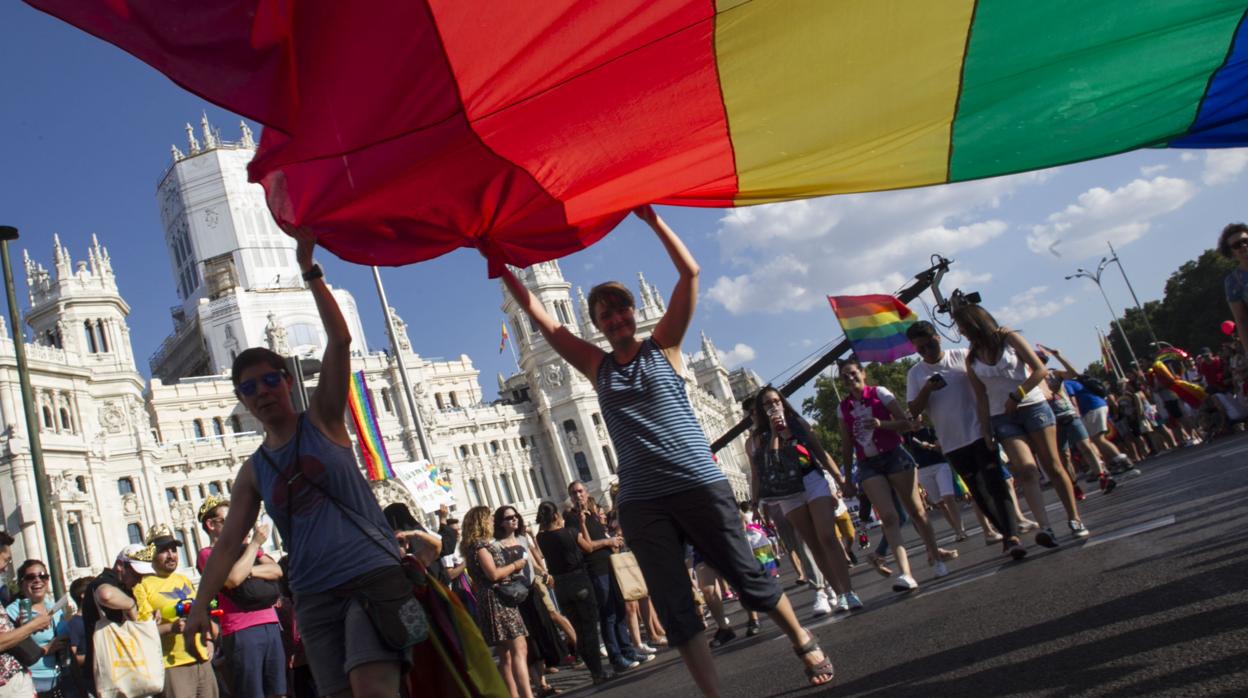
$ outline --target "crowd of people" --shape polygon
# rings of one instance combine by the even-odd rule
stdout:
[[[590,319],[610,345],[605,351],[561,325],[508,270],[502,275],[509,291],[559,355],[593,383],[619,459],[618,482],[600,503],[583,482],[571,482],[564,502],[542,501],[531,526],[514,505],[472,507],[460,521],[439,510],[437,531],[429,531],[402,503],[381,509],[356,464],[344,418],[351,339],[345,321],[313,258],[314,235],[295,229],[298,262],[317,304],[327,337],[319,383],[305,412],[295,411],[283,357],[265,349],[247,349],[234,360],[231,375],[238,399],[265,429],[263,443],[239,470],[230,499],[209,498],[198,515],[211,544],[197,555],[198,585],[180,573],[182,545],[163,525],[152,528],[144,544],[125,546],[110,569],[71,584],[72,606],[53,600],[47,566],[33,558],[17,566],[18,594],[0,615],[0,696],[83,697],[96,693],[93,635],[104,624],[156,621],[166,696],[399,696],[411,649],[421,637],[405,553],[415,558],[468,609],[495,657],[506,692],[517,698],[558,694],[547,678],[566,666],[585,666],[597,685],[653,659],[662,647],[675,647],[702,693],[720,692],[711,650],[738,638],[723,605],[736,598],[747,612],[746,635],[758,634],[765,615],[787,637],[811,686],[832,682],[834,666],[776,581],[784,559],[815,589],[813,616],[852,612],[866,606],[849,572],[872,542],[853,522],[877,522],[882,533],[865,560],[901,594],[921,585],[902,526],[913,526],[933,580],[950,574],[959,551],[938,545],[932,515],[946,519],[958,544],[969,539],[961,510],[969,503],[987,542],[1013,561],[1027,557],[1029,544],[1050,548],[1091,535],[1078,510],[1087,484],[1114,493],[1122,476],[1156,453],[1195,444],[1248,418],[1242,399],[1247,382],[1248,225],[1227,226],[1218,248],[1239,262],[1226,287],[1244,346],[1228,343],[1220,357],[1207,350],[1173,371],[1210,393],[1207,405],[1190,406],[1146,367],[1131,366],[1121,381],[1078,373],[1059,349],[1031,343],[973,302],[953,306],[951,319],[970,346],[946,349],[940,327],[919,320],[906,333],[919,357],[907,373],[904,397],[870,381],[863,365],[852,357],[838,363],[840,453],[828,453],[818,433],[775,387],[766,386],[742,402],[749,429],[750,498],[737,502],[688,403],[680,348],[698,299],[698,264],[676,235],[649,206],[636,209],[672,260],[679,277],[666,313],[648,337],[638,338],[632,294],[618,282],[601,283],[588,297]],[[1043,482],[1055,490],[1065,522],[1052,520],[1044,503]],[[265,550],[274,526],[288,554],[279,561]],[[12,538],[0,531],[0,565],[10,565]]]

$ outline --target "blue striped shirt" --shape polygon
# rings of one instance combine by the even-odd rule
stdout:
[[[599,401],[608,431],[616,448],[619,462],[618,473],[620,486],[617,503],[661,497],[727,479],[714,461],[704,432],[695,417],[685,389],[684,382],[652,339],[646,338],[636,355],[628,364],[619,365],[610,354],[604,357],[599,368],[596,384]]]

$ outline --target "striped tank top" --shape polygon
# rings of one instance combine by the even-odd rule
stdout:
[[[652,339],[646,338],[636,355],[628,364],[619,365],[610,354],[604,357],[599,368],[596,384],[599,402],[609,434],[617,450],[620,488],[617,503],[661,497],[727,479],[714,461],[704,432],[695,417],[687,395],[684,382]]]

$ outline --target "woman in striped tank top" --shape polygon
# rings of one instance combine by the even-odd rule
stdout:
[[[633,212],[656,233],[680,275],[666,312],[649,337],[638,338],[632,294],[619,282],[602,283],[591,291],[588,301],[590,319],[610,346],[610,352],[582,339],[552,317],[509,270],[502,275],[511,293],[559,355],[594,383],[608,431],[619,456],[619,493],[617,501],[622,529],[639,563],[671,645],[678,647],[690,672],[705,696],[720,693],[708,643],[702,641],[704,626],[691,595],[684,563],[685,544],[690,542],[738,593],[746,608],[767,613],[784,630],[804,664],[810,684],[823,685],[834,679],[832,664],[821,651],[814,634],[801,627],[778,583],[761,572],[745,539],[730,488],[714,460],[685,392],[681,346],[696,304],[699,268],[686,246],[648,205]]]

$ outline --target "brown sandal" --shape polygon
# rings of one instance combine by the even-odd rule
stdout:
[[[884,558],[874,553],[868,554],[868,560],[873,566],[877,573],[886,578],[891,577],[893,574],[892,570],[886,566]]]
[[[814,666],[804,665],[804,670],[809,682],[813,686],[828,686],[835,682],[835,672],[832,662],[825,653],[823,660]],[[803,631],[807,633],[809,640],[801,646],[794,649],[795,654],[801,658],[810,653],[822,651],[817,639],[814,633],[803,627]],[[820,683],[814,680],[821,676],[828,676],[830,680]]]

